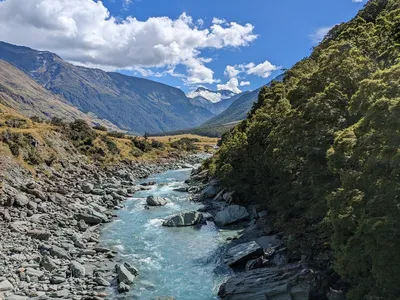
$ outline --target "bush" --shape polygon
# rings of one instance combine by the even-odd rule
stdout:
[[[156,149],[161,149],[161,150],[165,148],[165,147],[164,143],[161,142],[156,140],[152,140],[151,142],[151,146]]]
[[[43,160],[39,153],[35,150],[37,149],[29,149],[25,158],[25,161],[32,165],[38,165],[44,162],[43,161]]]
[[[116,143],[106,136],[102,136],[102,140],[106,145],[108,150],[111,154],[116,155],[120,154],[120,151]]]
[[[107,132],[107,128],[105,126],[101,125],[97,125],[92,128],[95,130],[97,130]]]
[[[34,116],[30,117],[31,121],[37,123],[43,123],[44,121],[44,120],[37,116]]]
[[[28,128],[28,125],[27,120],[19,118],[13,117],[9,118],[5,121],[6,126],[13,128]]]
[[[11,142],[9,144],[9,148],[12,154],[17,157],[18,155],[19,157],[20,151],[20,147],[17,143]]]
[[[111,132],[110,133],[109,131],[108,136],[115,138],[125,138],[125,134],[124,132],[113,131]]]
[[[179,140],[175,141],[171,143],[171,147],[177,149],[190,152],[199,150],[199,147],[195,145],[196,142],[200,142],[200,140],[196,138],[182,138]]]
[[[132,140],[133,145],[137,148],[143,152],[149,152],[153,149],[151,144],[146,140],[139,139],[136,137]]]
[[[63,119],[62,119],[58,117],[53,117],[50,122],[50,124],[54,125],[55,126],[63,126],[64,124]]]

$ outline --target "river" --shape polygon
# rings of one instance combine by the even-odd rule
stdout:
[[[177,192],[172,189],[184,186],[184,182],[190,175],[190,169],[180,169],[154,175],[144,180],[157,182],[150,190],[137,192],[133,198],[127,200],[123,209],[116,211],[118,219],[104,227],[101,237],[102,244],[118,251],[118,258],[131,263],[139,269],[140,274],[129,293],[125,295],[127,299],[137,299],[150,300],[160,296],[170,296],[180,300],[204,300],[219,299],[216,295],[220,284],[228,277],[229,271],[220,260],[225,238],[212,223],[198,227],[170,228],[161,226],[163,219],[173,214],[186,211],[196,210],[202,205],[190,201],[188,193]],[[169,199],[169,203],[163,207],[156,207],[149,210],[144,209],[146,197],[150,195],[158,195]],[[115,294],[115,299],[119,298]]]

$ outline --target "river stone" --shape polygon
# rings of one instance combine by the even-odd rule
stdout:
[[[252,242],[240,244],[233,247],[229,249],[224,258],[224,262],[230,266],[246,263],[247,261],[261,256],[264,252],[263,248],[255,242],[253,240]]]
[[[217,213],[214,219],[215,223],[219,226],[223,226],[235,223],[236,222],[246,219],[249,215],[245,207],[240,206],[236,205],[230,205],[223,210]]]
[[[100,217],[88,214],[83,214],[79,213],[75,215],[75,219],[79,220],[77,221],[83,220],[86,224],[91,225],[97,225],[103,222],[103,221]]]
[[[73,277],[78,278],[84,277],[86,272],[85,269],[85,267],[83,265],[76,261],[72,261],[74,262],[71,262],[70,267],[71,273]]]
[[[27,235],[35,239],[41,240],[43,241],[48,240],[51,236],[51,232],[47,230],[40,230],[36,229],[27,232]]]
[[[202,191],[200,195],[200,199],[204,200],[205,199],[213,198],[217,193],[218,192],[217,187],[213,185],[209,185]]]
[[[40,278],[41,277],[44,275],[44,272],[39,270],[34,269],[30,267],[25,270],[26,275],[27,275]]]
[[[14,203],[15,205],[20,207],[24,207],[28,204],[30,200],[29,199],[26,195],[22,194],[17,194],[19,195],[16,195],[14,199]]]
[[[291,264],[283,267],[267,268],[258,269],[238,274],[230,279],[220,287],[218,295],[223,300],[254,300],[269,299],[284,300],[288,299],[304,300],[308,300],[310,296],[310,285],[300,280],[299,276],[307,270],[300,264]]]
[[[176,227],[191,226],[199,224],[202,220],[202,214],[196,211],[192,211],[190,212],[186,212],[178,214],[173,216],[169,219],[163,222],[162,226],[172,227]]]
[[[57,268],[57,266],[49,256],[45,255],[46,256],[43,256],[40,262],[40,266],[45,269],[49,271],[51,271],[56,268]]]
[[[125,293],[129,291],[130,290],[130,286],[123,282],[122,282],[118,285],[117,289],[119,293]]]
[[[118,282],[121,283],[133,284],[135,277],[124,265],[116,265],[116,269],[118,276]]]
[[[50,254],[54,257],[62,258],[66,259],[70,259],[70,255],[65,250],[61,248],[56,246],[52,246],[50,250]]]
[[[0,292],[4,292],[13,290],[14,287],[13,286],[8,280],[4,280],[0,282]]]
[[[93,184],[89,183],[83,183],[82,186],[82,191],[85,193],[91,193],[91,191],[92,191],[94,187]]]
[[[157,196],[148,196],[146,200],[147,205],[152,206],[163,206],[167,204],[167,200],[164,198]]]

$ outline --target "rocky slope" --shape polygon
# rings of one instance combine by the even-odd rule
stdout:
[[[40,84],[52,92],[63,97],[64,101],[74,106],[83,112],[88,113],[92,112],[100,118],[108,120],[123,129],[138,133],[151,132],[160,132],[188,128],[197,126],[213,116],[210,112],[203,108],[191,104],[184,93],[179,89],[149,80],[128,76],[117,73],[108,73],[101,70],[75,66],[66,62],[55,54],[44,51],[37,51],[26,47],[22,47],[0,42],[0,59],[4,60],[20,69]]]
[[[115,252],[98,244],[99,231],[103,223],[110,222],[113,218],[113,210],[121,206],[123,201],[137,191],[147,187],[135,185],[136,180],[157,172],[172,168],[179,168],[187,163],[199,162],[197,157],[175,157],[153,163],[143,163],[127,162],[104,168],[89,163],[86,156],[73,156],[53,162],[52,167],[40,166],[34,169],[34,175],[10,157],[0,156],[1,177],[0,204],[0,299],[46,299],[50,298],[63,299],[96,299],[111,298],[112,290],[108,287],[118,284],[118,291],[123,292],[128,291],[133,280],[140,274],[135,267],[121,261]]]
[[[12,108],[29,117],[35,116],[45,120],[50,120],[55,117],[61,118],[68,122],[78,119],[82,119],[87,121],[93,125],[101,125],[112,130],[118,130],[117,126],[106,120],[102,120],[93,115],[83,113],[76,108],[62,101],[63,99],[53,94],[38,84],[23,72],[4,61],[0,59],[0,103]]]

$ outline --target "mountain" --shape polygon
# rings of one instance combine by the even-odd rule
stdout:
[[[0,59],[0,103],[4,105],[12,108],[24,115],[29,117],[36,116],[45,120],[49,120],[54,117],[58,117],[70,122],[79,119],[83,119],[94,125],[102,125],[112,130],[118,130],[117,126],[106,120],[100,120],[95,116],[90,114],[86,114],[69,104],[63,102],[62,98],[55,95],[41,86],[20,70],[4,61]]]
[[[268,224],[270,232],[282,232],[286,236],[287,256],[289,261],[297,261],[315,267],[314,274],[323,274],[325,286],[320,292],[328,291],[321,299],[334,299],[363,300],[370,299],[399,300],[400,289],[400,133],[400,0],[370,0],[352,21],[334,26],[311,54],[286,71],[283,82],[275,82],[260,93],[258,101],[245,120],[223,137],[220,149],[214,157],[207,162],[210,177],[219,179],[223,189],[236,192],[236,203],[243,205],[258,205],[268,212]],[[236,294],[236,287],[246,285],[252,275],[255,281],[262,280],[252,271],[237,275],[218,292],[221,299],[240,299],[243,294]],[[257,293],[246,295],[248,299],[257,298],[262,292],[257,289]]]
[[[223,110],[220,114],[205,122],[199,127],[209,127],[226,124],[239,121],[245,119],[248,113],[252,107],[253,103],[257,101],[259,92],[260,92],[261,88],[260,88],[250,92],[245,92],[238,95],[238,98],[234,99],[233,103],[225,110]],[[273,81],[282,81],[284,75],[279,75],[265,86],[270,86]]]
[[[109,120],[120,128],[139,133],[150,132],[161,132],[193,127],[197,126],[213,116],[208,110],[190,103],[182,90],[149,80],[96,69],[87,68],[73,65],[65,61],[56,54],[46,51],[39,51],[28,48],[0,42],[0,58],[15,66],[27,74],[42,86],[54,93],[63,97],[63,101],[72,105],[86,113],[92,112],[100,118]]]
[[[187,94],[187,96],[192,104],[206,109],[214,115],[218,115],[229,107],[240,95],[235,93],[231,91],[225,90],[212,91],[203,87],[200,87],[193,91]]]

